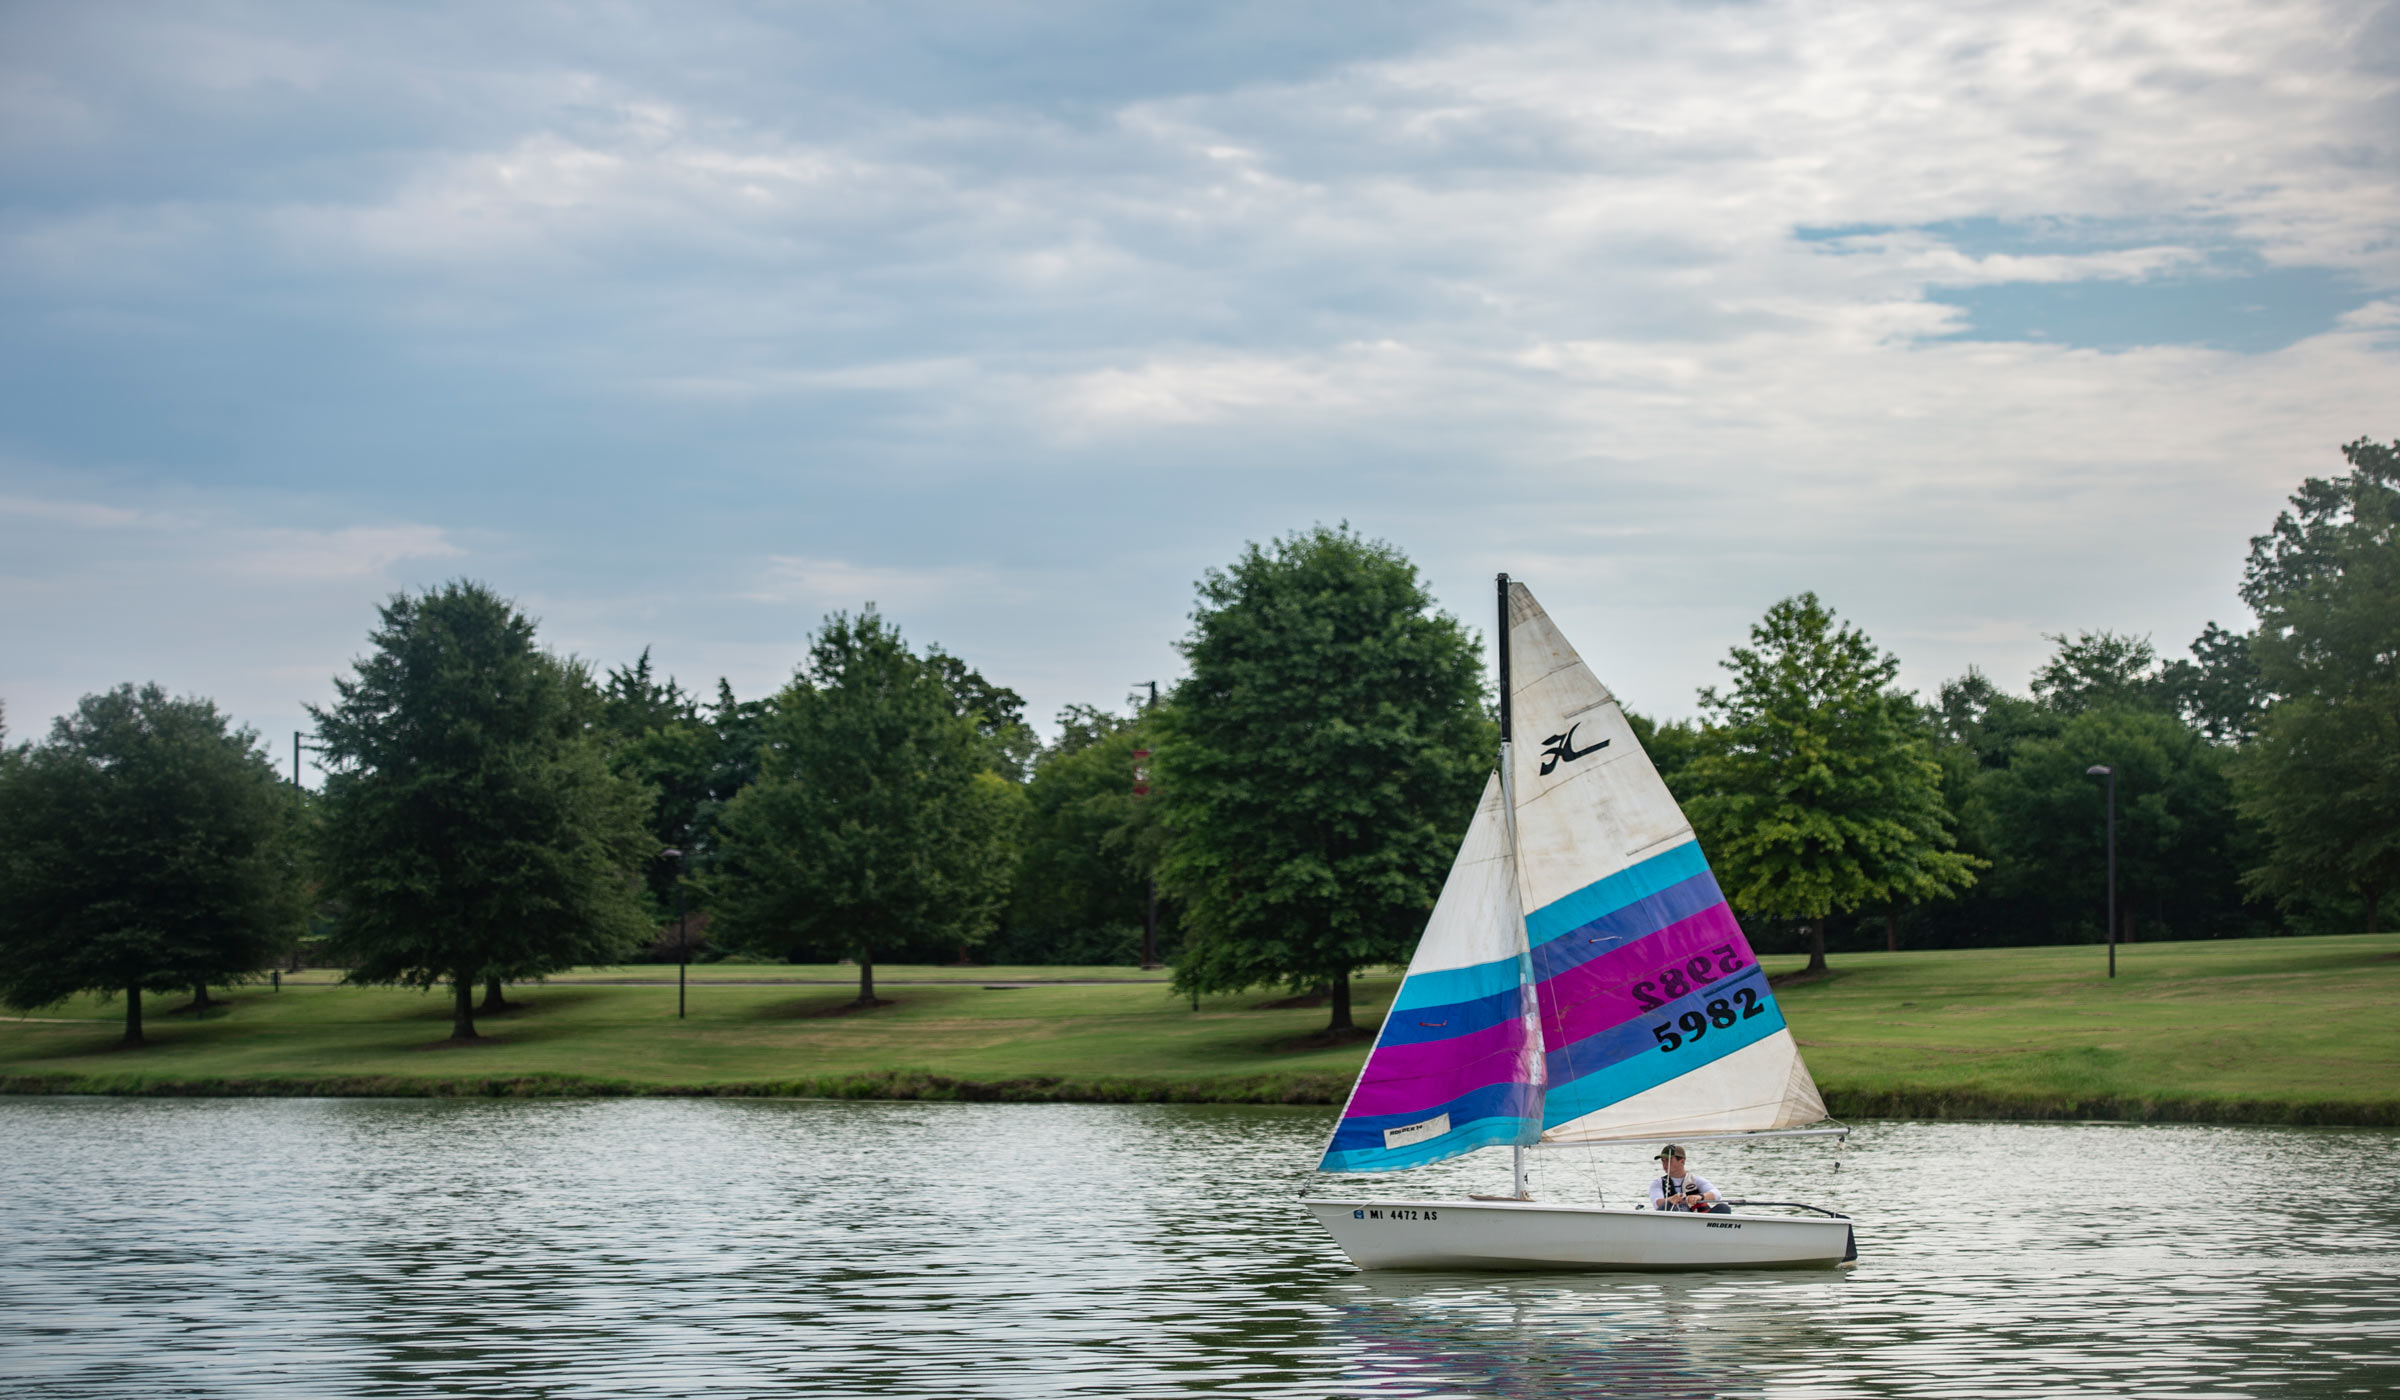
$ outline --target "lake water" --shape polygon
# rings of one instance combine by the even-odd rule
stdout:
[[[2400,1134],[2118,1125],[1865,1124],[1845,1148],[1804,1141],[1695,1147],[1695,1166],[1737,1196],[1818,1201],[1859,1217],[1860,1264],[1844,1272],[1683,1276],[1360,1275],[1292,1203],[1330,1115],[1273,1109],[702,1101],[199,1101],[0,1098],[0,1392],[13,1396],[1108,1396],[1204,1394],[1296,1396],[2218,1396],[2400,1394]],[[1648,1176],[1637,1147],[1539,1157],[1538,1194],[1627,1201]],[[1503,1188],[1504,1152],[1392,1179],[1399,1193]]]

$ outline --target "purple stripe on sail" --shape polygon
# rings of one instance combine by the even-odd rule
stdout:
[[[1532,950],[1535,980],[1543,982],[1726,901],[1711,871],[1703,867],[1693,876],[1633,900],[1549,939]]]
[[[1521,1021],[1509,1021],[1450,1040],[1380,1047],[1375,1051],[1352,1096],[1346,1116],[1405,1113],[1437,1105],[1487,1085],[1520,1081],[1526,1036]]]
[[[1541,983],[1538,1000],[1542,1009],[1544,1044],[1551,1047],[1567,1045],[1650,1013],[1635,996],[1636,986],[1646,983],[1656,1001],[1668,1003],[1706,983],[1690,975],[1688,963],[1705,955],[1712,981],[1721,980],[1757,962],[1729,907],[1721,903]],[[1678,974],[1681,991],[1662,974]]]

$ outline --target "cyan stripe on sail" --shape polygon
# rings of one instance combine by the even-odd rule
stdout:
[[[1501,959],[1459,968],[1409,972],[1396,995],[1392,1012],[1473,1002],[1520,986],[1520,966],[1514,954]]]
[[[1373,1172],[1402,1170],[1459,1155],[1488,1146],[1532,1143],[1540,1131],[1531,1115],[1488,1117],[1463,1126],[1454,1126],[1449,1133],[1412,1146],[1394,1150],[1380,1148],[1327,1151],[1318,1170],[1326,1172]]]
[[[1375,1048],[1459,1038],[1520,1017],[1524,1003],[1524,991],[1513,984],[1505,990],[1472,1001],[1411,1008],[1395,1007],[1387,1016]]]
[[[1568,1122],[1700,1069],[1785,1028],[1785,1020],[1765,985],[1763,973],[1755,964],[1741,973],[1589,1037],[1549,1050],[1547,1061],[1551,1081],[1545,1094],[1544,1128]],[[1730,991],[1743,985],[1756,988],[1759,1011],[1726,1027],[1711,1026],[1695,1041],[1675,1023],[1685,1011],[1704,1011],[1709,1000],[1730,999]],[[1682,1046],[1668,1052],[1653,1028],[1664,1024],[1685,1037]]]
[[[1688,841],[1593,883],[1527,914],[1526,921],[1528,938],[1538,951],[1542,944],[1709,870],[1697,841]]]
[[[1532,1123],[1539,1111],[1539,1090],[1531,1084],[1501,1083],[1487,1085],[1421,1110],[1346,1118],[1337,1129],[1319,1169],[1330,1171],[1372,1171],[1395,1170],[1442,1159],[1490,1145],[1530,1142],[1537,1133]],[[1384,1130],[1411,1126],[1447,1114],[1451,1129],[1440,1135],[1395,1149],[1384,1146]]]
[[[1566,930],[1532,950],[1535,980],[1546,982],[1585,963],[1726,902],[1712,873],[1704,867],[1699,873],[1572,929]]]

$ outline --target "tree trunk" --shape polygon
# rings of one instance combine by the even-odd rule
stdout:
[[[873,976],[873,955],[871,947],[862,947],[859,953],[860,987],[857,1004],[861,1006],[872,1006],[876,1004]]]
[[[1825,972],[1827,968],[1824,935],[1824,917],[1818,917],[1811,921],[1809,927],[1809,960],[1805,971],[1812,974]]]
[[[206,1008],[214,1004],[210,999],[207,987],[204,982],[196,982],[193,986],[193,1008],[197,1010]]]
[[[1334,976],[1329,983],[1331,1015],[1328,1031],[1336,1032],[1354,1030],[1352,1013],[1350,973],[1345,969]]]
[[[2135,940],[2135,909],[2129,900],[2123,913],[2122,930],[2119,941],[2121,945],[2131,945]]]
[[[128,987],[126,991],[126,1018],[123,1044],[130,1046],[138,1046],[145,1043],[142,1016],[142,990],[137,983]]]
[[[470,969],[461,968],[454,972],[454,1019],[452,1040],[468,1040],[479,1038],[474,1023],[475,1011],[473,997],[476,979]]]
[[[1886,928],[1886,952],[1897,952],[1897,936],[1900,914],[1896,906],[1887,911]]]
[[[2366,932],[2372,934],[2379,931],[2378,923],[2380,887],[2366,889]]]
[[[509,1009],[509,1004],[504,997],[502,979],[494,973],[485,979],[484,999],[479,1011],[487,1014],[501,1012]]]

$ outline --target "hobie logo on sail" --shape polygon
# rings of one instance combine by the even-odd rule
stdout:
[[[1396,1149],[1440,1136],[1450,1131],[1451,1123],[1449,1115],[1445,1113],[1431,1119],[1408,1125],[1384,1130],[1382,1134],[1386,1150]]]
[[[1608,747],[1611,741],[1605,738],[1592,745],[1579,750],[1574,747],[1574,736],[1580,724],[1570,726],[1566,733],[1549,736],[1542,741],[1544,760],[1539,770],[1541,776],[1549,776],[1561,761],[1570,762]]]

